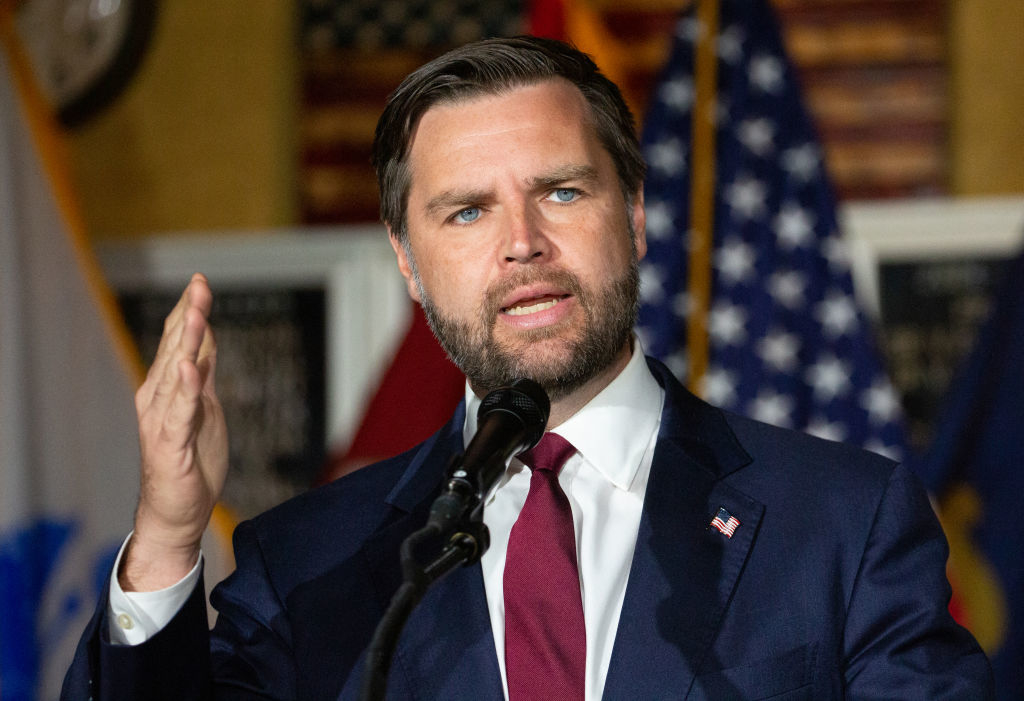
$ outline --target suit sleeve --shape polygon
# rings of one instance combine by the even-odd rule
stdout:
[[[993,685],[989,662],[971,635],[951,618],[948,608],[951,592],[944,570],[949,549],[922,486],[902,465],[894,470],[875,514],[849,604],[844,640],[846,699],[953,700],[993,699]]]
[[[236,699],[264,699],[278,701],[297,699],[296,674],[288,615],[269,577],[255,527],[251,521],[240,523],[234,533],[233,542],[238,568],[212,592],[211,601],[218,612],[217,622],[211,634],[210,656],[215,687],[215,698],[219,701],[232,701]]]
[[[61,701],[125,701],[144,698],[156,701],[206,701],[211,698],[209,679],[209,638],[203,581],[201,576],[188,599],[166,627],[142,644],[132,646],[115,644],[109,641],[107,617],[108,590],[103,591],[97,610],[82,637],[62,688]]]
[[[264,699],[279,701],[295,700],[295,674],[283,610],[268,579],[252,524],[246,521],[235,530],[234,545],[239,569],[215,589],[212,599],[219,613],[214,632],[209,631],[203,579],[199,580],[185,603],[163,630],[139,645],[118,645],[109,641],[107,615],[108,589],[102,593],[100,603],[81,640],[63,685],[61,701],[224,701]]]

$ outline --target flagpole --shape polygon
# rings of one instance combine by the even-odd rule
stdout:
[[[698,395],[708,366],[709,351],[707,321],[710,309],[715,190],[716,124],[717,58],[716,45],[719,17],[719,0],[697,0],[697,16],[699,35],[695,45],[695,100],[693,112],[691,141],[692,145],[690,207],[690,236],[688,282],[689,307],[687,319],[688,388]]]
[[[66,224],[69,242],[106,325],[122,363],[136,385],[141,384],[145,376],[145,367],[137,347],[125,323],[114,294],[107,283],[87,237],[85,220],[73,185],[65,141],[56,120],[52,107],[39,89],[29,57],[17,34],[14,15],[16,3],[0,1],[0,43],[11,64],[13,81],[21,100],[21,104],[47,177],[55,195],[57,206]]]

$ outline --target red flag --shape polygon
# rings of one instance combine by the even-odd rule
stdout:
[[[529,5],[527,25],[529,29],[529,33],[535,36],[561,40],[567,40],[566,17],[566,8],[563,0],[534,0]]]
[[[443,425],[463,396],[465,377],[448,358],[430,331],[421,308],[416,304],[411,324],[379,386],[347,451],[330,459],[319,480],[322,484],[378,460],[395,455],[423,441]]]

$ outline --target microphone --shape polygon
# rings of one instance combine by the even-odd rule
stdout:
[[[519,379],[510,386],[496,389],[487,394],[480,405],[477,416],[477,430],[461,459],[457,459],[444,490],[432,506],[428,523],[441,527],[441,533],[448,533],[458,526],[464,517],[479,508],[485,494],[502,473],[509,459],[533,447],[540,441],[546,427],[550,409],[550,402],[543,388],[533,380]]]
[[[489,544],[489,534],[481,519],[483,496],[500,475],[510,458],[536,445],[544,434],[550,410],[550,403],[545,391],[535,382],[521,378],[510,386],[493,390],[483,400],[478,412],[478,429],[463,455],[453,458],[450,477],[441,494],[432,504],[427,524],[404,539],[399,550],[403,580],[375,631],[367,653],[360,699],[384,699],[391,659],[406,619],[432,583],[459,565],[468,565],[479,560]],[[418,547],[448,536],[448,542],[436,556],[426,564],[421,564],[416,553]]]

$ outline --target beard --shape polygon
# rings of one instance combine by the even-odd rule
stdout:
[[[611,365],[629,341],[638,311],[639,274],[635,247],[625,275],[595,290],[585,290],[577,276],[563,269],[526,267],[489,287],[474,322],[460,320],[444,315],[426,293],[413,262],[412,270],[426,318],[435,336],[452,361],[467,377],[474,390],[480,395],[521,378],[531,379],[542,386],[553,401],[567,396]],[[516,332],[514,339],[502,342],[495,338],[495,326],[501,311],[500,300],[517,287],[540,282],[551,283],[573,295],[584,316],[582,327],[569,335],[561,324]],[[538,348],[538,344],[549,342],[558,346],[553,352]]]

